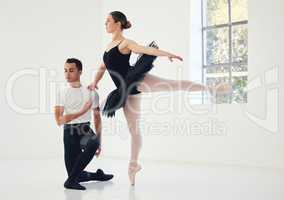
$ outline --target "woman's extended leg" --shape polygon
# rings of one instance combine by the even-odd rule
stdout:
[[[138,159],[140,150],[142,145],[142,138],[140,132],[139,126],[140,114],[140,104],[141,98],[139,94],[135,95],[129,95],[127,98],[126,103],[123,109],[126,119],[131,137],[131,153],[128,173],[131,184],[134,185],[135,183],[135,175],[141,168],[141,167],[138,163]]]
[[[208,91],[212,94],[214,92],[219,93],[223,93],[229,92],[231,88],[228,84],[220,84],[214,87],[211,87],[201,84],[187,80],[174,80],[162,78],[151,74],[147,73],[144,78],[139,84],[137,88],[139,91],[144,92],[153,92],[172,91],[176,91],[180,90],[187,91]]]

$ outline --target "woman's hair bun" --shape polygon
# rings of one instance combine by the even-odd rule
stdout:
[[[110,14],[114,20],[116,22],[120,22],[121,24],[121,28],[123,29],[127,29],[131,27],[132,26],[130,22],[129,20],[128,22],[126,15],[119,11],[112,11]]]
[[[126,26],[125,24],[124,29],[129,29],[132,25],[129,20],[128,22],[127,20]]]

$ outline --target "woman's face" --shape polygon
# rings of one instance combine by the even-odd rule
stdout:
[[[112,16],[110,15],[108,15],[106,19],[106,20],[105,24],[107,33],[112,33],[117,31],[121,31],[120,27],[121,25],[121,23],[119,22],[115,22]]]

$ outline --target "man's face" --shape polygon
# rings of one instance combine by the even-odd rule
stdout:
[[[78,70],[75,63],[65,63],[64,67],[64,71],[65,77],[68,83],[69,82],[76,82],[80,80],[81,71],[78,71]]]

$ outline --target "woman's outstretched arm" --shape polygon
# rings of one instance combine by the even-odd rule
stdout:
[[[127,39],[126,42],[126,47],[132,51],[132,52],[137,53],[141,53],[149,55],[158,56],[165,56],[169,58],[172,63],[173,59],[177,59],[181,61],[183,61],[182,57],[176,55],[168,52],[151,47],[147,47],[137,44],[135,41]]]
[[[106,67],[104,63],[102,63],[99,68],[98,72],[96,73],[94,81],[88,86],[88,89],[93,90],[98,89],[98,86],[97,85],[99,81],[100,81],[104,74],[106,69]]]

